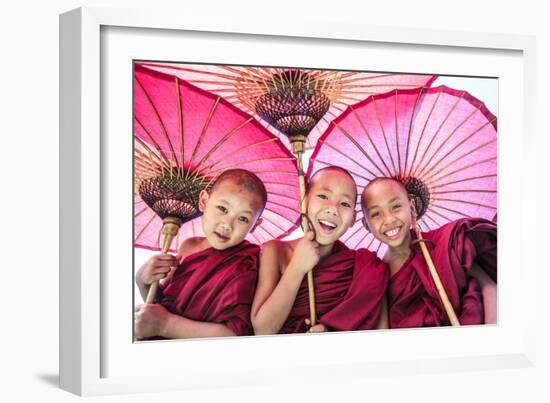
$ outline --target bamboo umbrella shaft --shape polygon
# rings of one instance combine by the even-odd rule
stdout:
[[[302,164],[302,155],[303,141],[299,146],[295,146],[299,142],[293,142],[293,151],[297,157],[298,173],[300,196],[300,206],[302,226],[305,234],[309,226],[309,223],[307,219],[306,191],[304,174]],[[313,277],[313,272],[309,271],[307,274],[308,294],[309,298],[310,322],[313,327],[316,323],[315,295]]]
[[[452,326],[460,326],[460,323],[448,298],[448,296],[442,284],[439,276],[437,272],[428,250],[424,242],[419,228],[415,224],[415,229],[421,250],[428,266],[429,270],[445,309],[447,315]]]
[[[170,248],[172,242],[175,236],[176,236],[181,225],[181,221],[177,218],[173,217],[166,217],[164,221],[162,232],[164,236],[163,239],[163,244],[161,253],[166,254]],[[154,281],[150,286],[146,299],[145,304],[153,304],[158,290],[158,281]]]

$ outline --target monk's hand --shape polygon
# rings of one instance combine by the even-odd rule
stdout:
[[[310,271],[316,266],[320,259],[319,243],[313,240],[315,234],[311,231],[307,231],[304,236],[297,243],[293,253],[292,259],[293,266],[298,267],[303,274],[305,274]]]
[[[306,324],[309,328],[308,333],[314,333],[327,332],[330,330],[325,325],[321,323],[317,323],[316,325],[310,327],[311,323],[310,319],[306,317],[305,322]]]
[[[136,274],[138,281],[145,285],[149,285],[156,281],[163,279],[172,274],[177,267],[177,260],[175,256],[168,254],[157,254],[148,259],[141,267]]]
[[[138,305],[135,309],[134,321],[135,331],[135,337],[139,339],[155,336],[162,336],[165,332],[167,326],[172,315],[161,304],[144,304],[142,305]]]

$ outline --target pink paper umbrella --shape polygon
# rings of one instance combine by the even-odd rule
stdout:
[[[181,229],[174,232],[175,244],[170,250],[174,253],[182,240],[188,237],[204,235],[198,218],[200,214],[197,204],[200,191],[207,188],[225,169],[242,168],[255,173],[265,184],[268,194],[268,199],[261,225],[246,238],[253,242],[260,243],[287,235],[297,227],[299,191],[296,182],[296,164],[294,158],[283,144],[249,115],[218,96],[198,88],[174,76],[150,70],[134,64],[134,170],[135,174],[134,205],[134,245],[139,248],[161,251],[162,228],[167,216],[176,216],[180,220]]]
[[[337,165],[349,170],[355,179],[360,193],[373,178],[388,177],[396,178],[403,182],[416,201],[419,225],[422,230],[429,231],[451,221],[464,217],[479,217],[491,220],[496,217],[497,203],[497,139],[496,118],[482,102],[465,92],[442,86],[428,89],[395,90],[385,94],[373,96],[361,103],[351,107],[333,122],[321,138],[311,157],[308,175],[327,165]],[[361,225],[362,213],[359,208],[356,224],[341,238],[351,248],[368,248],[382,256],[386,249]]]
[[[144,62],[140,64],[149,69],[175,75],[199,87],[223,97],[241,109],[251,114],[270,131],[280,137],[285,144],[289,146],[287,136],[303,135],[306,143],[304,148],[312,149],[320,136],[328,126],[329,122],[340,115],[347,106],[355,104],[374,94],[384,93],[393,89],[408,89],[431,85],[436,76],[423,75],[380,73],[369,73],[365,72],[287,68],[189,64],[175,63]]]

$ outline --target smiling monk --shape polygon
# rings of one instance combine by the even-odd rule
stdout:
[[[388,279],[387,271],[383,263],[372,253],[365,250],[360,253],[349,249],[338,240],[355,221],[355,210],[357,194],[355,181],[346,170],[335,166],[322,169],[311,178],[307,193],[307,206],[308,216],[316,235],[309,230],[303,238],[290,241],[272,240],[263,245],[260,260],[259,279],[252,307],[252,323],[256,334],[263,334],[357,330],[371,329],[385,326],[380,320],[382,303]],[[306,274],[313,269],[317,314],[320,322],[309,329],[309,304]]]
[[[390,269],[390,280],[388,288],[388,302],[389,322],[391,328],[437,326],[449,325],[449,321],[423,256],[415,242],[416,235],[411,229],[412,220],[415,213],[414,205],[402,183],[392,178],[379,178],[367,184],[362,195],[363,223],[379,241],[387,245],[388,249],[383,259]],[[496,225],[488,220],[471,218],[453,221],[437,229],[422,234],[446,292],[461,325],[496,323],[497,240]]]

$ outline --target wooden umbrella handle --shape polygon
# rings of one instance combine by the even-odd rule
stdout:
[[[426,246],[420,231],[415,222],[414,221],[415,232],[416,232],[420,247],[424,257],[437,290],[442,302],[447,315],[452,326],[460,326],[460,323],[456,315],[445,290]]]
[[[164,236],[163,241],[162,253],[166,254],[170,248],[171,244],[179,229],[181,225],[181,220],[175,217],[166,217],[164,221],[162,232]],[[145,302],[147,304],[153,304],[158,290],[158,281],[154,281],[150,286]]]

